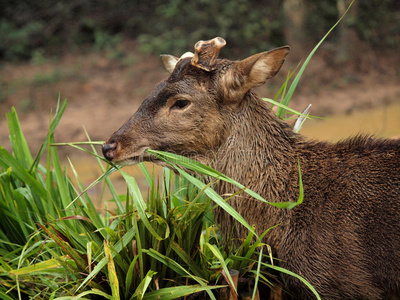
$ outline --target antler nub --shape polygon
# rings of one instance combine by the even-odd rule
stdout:
[[[195,44],[195,53],[191,61],[192,65],[206,71],[211,71],[216,68],[217,60],[220,50],[226,45],[226,41],[221,37],[217,37],[207,41],[200,41]]]

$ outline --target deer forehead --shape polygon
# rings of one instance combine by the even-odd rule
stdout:
[[[173,71],[167,80],[167,82],[172,83],[180,81],[196,82],[203,82],[210,78],[212,74],[209,73],[202,70],[191,65],[191,58],[189,57],[185,57],[187,58],[180,59],[176,65]]]

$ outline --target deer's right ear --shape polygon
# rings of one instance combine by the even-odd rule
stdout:
[[[169,73],[172,73],[176,65],[179,60],[179,58],[172,55],[161,55],[162,60],[164,65],[166,69]]]
[[[235,102],[240,101],[249,90],[263,84],[269,79],[275,76],[283,64],[287,55],[288,55],[290,48],[287,46],[279,48],[273,50],[256,54],[241,61],[234,63],[226,74],[224,75],[222,84],[226,93],[226,98],[230,102]]]
[[[172,73],[175,68],[176,64],[181,60],[185,58],[191,58],[195,55],[191,52],[186,52],[179,58],[172,55],[161,55],[162,60],[166,69],[169,73]]]

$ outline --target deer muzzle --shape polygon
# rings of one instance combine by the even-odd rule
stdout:
[[[111,161],[115,158],[117,151],[117,142],[112,141],[108,141],[102,145],[102,151],[104,156],[107,160]]]

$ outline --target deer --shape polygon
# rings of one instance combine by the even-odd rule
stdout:
[[[400,297],[400,141],[359,134],[336,143],[313,140],[293,131],[293,127],[276,117],[269,105],[252,90],[277,74],[291,49],[287,46],[256,54],[239,61],[217,58],[226,41],[218,37],[207,41],[200,41],[195,44],[195,53],[186,53],[179,58],[172,55],[163,55],[162,60],[170,76],[158,84],[133,115],[101,147],[107,161],[123,166],[148,161],[165,165],[147,153],[147,149],[166,151],[190,157],[223,173],[272,202],[297,201],[299,194],[299,165],[301,170],[304,193],[303,203],[291,209],[282,209],[247,196],[239,195],[229,199],[229,204],[241,214],[250,225],[254,224],[257,235],[273,227],[264,238],[264,242],[270,245],[281,266],[305,278],[316,290],[323,299],[391,299]],[[216,208],[215,217],[224,234],[230,233],[240,240],[248,233],[246,227],[234,223],[234,219],[221,208]],[[295,277],[284,275],[286,287],[294,299],[316,299],[309,289]],[[219,182],[215,188],[220,195],[233,194],[236,188],[225,182]]]

